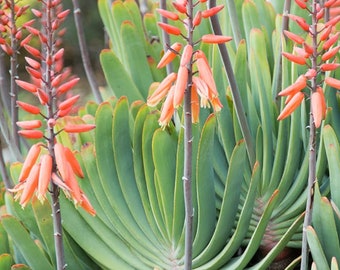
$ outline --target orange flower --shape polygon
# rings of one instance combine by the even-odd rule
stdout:
[[[54,146],[55,161],[56,161],[57,168],[60,174],[64,181],[65,181],[66,178],[68,178],[68,170],[67,166],[68,164],[67,160],[65,156],[64,146],[62,144],[58,143],[57,142]]]
[[[46,105],[48,103],[49,99],[49,97],[42,89],[38,88],[37,87],[37,91],[36,93],[39,99],[41,105]]]
[[[83,178],[84,178],[84,174],[80,165],[74,154],[68,147],[64,147],[65,156],[67,160],[71,166],[71,167],[73,171],[78,177]]]
[[[295,2],[298,6],[299,5],[300,8],[305,9],[307,8],[307,3],[306,5],[305,1],[299,0],[295,0]]]
[[[169,90],[172,84],[176,81],[177,77],[177,73],[176,73],[172,72],[174,73],[169,74],[159,85],[149,98],[148,97],[147,102],[148,106],[154,107],[155,106],[165,97]]]
[[[180,12],[181,13],[186,14],[187,10],[186,8],[186,4],[177,2],[172,2],[172,3],[176,10]]]
[[[339,37],[340,33],[340,32],[337,32],[335,35],[331,36],[328,40],[324,42],[323,47],[324,50],[327,50],[336,43]]]
[[[21,182],[25,180],[28,176],[33,166],[36,162],[38,158],[41,151],[41,143],[39,143],[32,145],[32,146],[28,152],[22,168],[21,172],[19,176],[19,181]]]
[[[203,43],[214,44],[220,44],[225,43],[233,39],[232,38],[232,37],[220,35],[208,34],[204,35],[203,35],[201,39]]]
[[[304,98],[304,94],[301,92],[297,92],[290,100],[286,105],[278,117],[277,120],[282,120],[290,115],[301,103]]]
[[[323,90],[319,85],[317,88],[317,93],[318,91],[321,96],[321,100],[322,112],[322,119],[324,119],[326,115],[327,107],[325,98]]]
[[[178,42],[175,42],[170,48],[163,56],[159,62],[157,66],[157,68],[161,68],[166,66],[168,64],[174,60],[174,59],[178,54],[182,47],[182,44]]]
[[[181,57],[180,66],[185,66],[189,64],[191,60],[193,51],[193,47],[189,44],[188,44],[184,47],[183,52]]]
[[[290,61],[300,65],[304,65],[306,64],[306,60],[305,57],[301,56],[294,55],[286,52],[282,52],[282,55],[288,59]]]
[[[27,112],[28,112],[32,114],[39,114],[40,112],[40,108],[30,104],[20,101],[16,101],[16,102],[19,107]]]
[[[76,133],[87,132],[95,128],[97,126],[93,124],[76,124],[78,125],[72,124],[68,124],[64,126],[64,131],[68,133]]]
[[[78,95],[73,96],[60,103],[58,107],[60,111],[61,110],[65,110],[68,109],[68,108],[73,106],[78,100],[80,97],[79,93]]]
[[[202,13],[201,11],[197,11],[197,12],[193,20],[193,26],[195,27],[199,25],[200,25],[202,17]]]
[[[216,6],[210,9],[208,9],[202,12],[202,17],[204,18],[208,18],[215,15],[224,8],[224,5],[219,5],[217,6]]]
[[[286,88],[277,94],[280,96],[283,96],[294,95],[298,92],[304,89],[307,85],[307,79],[305,75],[300,75],[296,81],[296,82]]]
[[[325,79],[325,83],[330,86],[340,90],[340,80],[330,77],[326,77]]]
[[[23,137],[29,139],[39,139],[43,137],[44,135],[42,131],[38,130],[22,130],[18,131],[18,134]]]
[[[178,75],[177,80],[175,86],[175,91],[173,100],[174,104],[174,108],[176,108],[181,105],[184,95],[185,91],[187,87],[188,77],[188,69],[184,66],[180,66],[178,71]]]
[[[80,202],[82,201],[81,194],[81,190],[78,184],[75,174],[74,174],[70,164],[66,162],[65,166],[67,171],[67,177],[63,179],[65,183],[70,189],[71,196],[75,203],[76,204],[82,203]]]
[[[326,61],[328,60],[337,54],[340,48],[340,46],[337,46],[333,48],[326,52],[322,55],[322,61]]]
[[[328,39],[329,36],[332,31],[332,27],[333,28],[331,25],[327,27],[325,27],[320,36],[320,40],[322,41],[326,41],[324,40]]]
[[[296,34],[286,30],[284,30],[284,34],[291,40],[296,43],[301,44],[303,44],[305,41],[302,37]]]
[[[37,196],[40,201],[43,201],[46,197],[46,193],[51,179],[52,169],[52,161],[53,163],[52,157],[48,154],[46,154],[41,157],[41,167],[39,175],[38,189]]]
[[[60,180],[60,178],[56,173],[52,173],[51,177],[54,184],[60,187],[66,194],[70,191],[70,186],[69,188],[61,178]]]
[[[340,65],[340,64],[336,63],[324,63],[326,64],[322,64],[320,67],[321,70],[324,71],[331,71],[337,69]]]
[[[213,77],[212,72],[209,65],[207,60],[203,52],[199,50],[196,54],[196,65],[199,72],[199,75],[202,80],[206,83],[210,91],[211,95],[211,96],[208,97],[210,98],[218,95],[215,82]]]
[[[19,87],[20,87],[25,90],[29,92],[34,93],[37,91],[37,86],[33,84],[20,80],[15,80],[15,81]]]
[[[155,10],[162,16],[168,19],[173,20],[178,20],[179,18],[178,14],[175,13],[167,10],[161,9],[159,9],[159,8]]]
[[[36,190],[38,183],[40,168],[41,168],[40,164],[35,164],[32,169],[29,175],[24,184],[24,188],[23,188],[19,203],[20,203],[22,207],[25,207],[34,194],[35,189]]]
[[[320,92],[313,92],[311,96],[311,111],[314,119],[314,123],[316,128],[320,127],[323,116],[324,115],[323,110],[323,101]]]
[[[172,25],[160,22],[158,22],[158,25],[167,33],[171,35],[179,35],[181,34],[181,30],[177,27],[173,26]]]
[[[165,127],[170,121],[175,110],[174,105],[173,107],[174,101],[173,103],[175,88],[175,86],[172,86],[169,91],[168,95],[166,98],[162,108],[161,113],[159,120],[159,123],[162,128],[166,128]]]
[[[219,112],[223,107],[222,103],[221,102],[217,96],[215,97],[213,97],[210,102],[211,102],[213,108],[215,112]]]
[[[199,121],[200,105],[199,100],[199,96],[197,92],[197,88],[195,84],[192,85],[191,94],[191,109],[192,123],[198,123]]]
[[[40,120],[30,120],[26,121],[19,121],[15,123],[21,128],[26,129],[33,129],[41,127],[42,124]]]
[[[68,91],[74,87],[78,82],[81,79],[79,78],[75,78],[61,85],[57,88],[57,94],[59,95],[64,93]]]
[[[86,211],[93,216],[97,215],[95,210],[88,199],[84,193],[81,193],[81,199],[80,206]]]

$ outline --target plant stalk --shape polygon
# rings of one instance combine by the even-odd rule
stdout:
[[[59,199],[59,187],[52,182],[52,179],[50,182],[52,202],[52,216],[53,220],[54,240],[55,248],[56,264],[57,270],[62,270],[66,268],[64,256],[64,250],[62,229],[61,216],[60,206]],[[55,89],[51,85],[53,72],[51,65],[47,64],[46,63],[44,72],[45,76],[44,82],[45,84],[45,91],[49,97],[49,102],[47,107],[47,111],[48,119],[54,119],[55,115],[56,107],[56,97]],[[47,58],[53,59],[54,51],[54,31],[52,27],[53,15],[52,16],[51,4],[52,0],[48,0],[45,7],[46,13],[46,26],[47,42],[44,47],[46,51]],[[53,172],[56,172],[56,164],[54,152],[55,136],[54,130],[53,126],[49,126],[48,129],[49,134],[48,141],[48,150],[53,160]]]
[[[99,103],[103,101],[101,94],[100,94],[98,85],[95,76],[93,69],[91,65],[88,50],[85,39],[85,35],[84,31],[83,24],[81,17],[81,11],[80,7],[79,2],[78,0],[72,0],[74,9],[74,16],[75,24],[77,31],[78,40],[83,64],[86,75],[91,88],[92,93],[94,96],[95,100]]]
[[[10,58],[10,88],[11,106],[11,110],[12,132],[12,136],[14,145],[20,150],[20,145],[18,132],[18,128],[16,124],[18,120],[18,108],[16,104],[18,92],[18,88],[15,81],[18,75],[17,72],[17,64],[18,66],[17,56],[18,42],[15,36],[16,31],[15,12],[14,5],[15,7],[15,1],[11,0],[11,22],[12,26],[11,33],[11,48],[13,52]]]
[[[228,52],[226,48],[225,44],[219,44],[218,46],[222,60],[227,76],[231,90],[235,107],[236,112],[241,129],[242,134],[245,141],[248,154],[248,158],[251,166],[254,166],[256,158],[255,157],[255,153],[253,140],[251,134],[248,123],[246,118],[245,113],[234,74]],[[210,17],[212,28],[215,35],[222,35],[222,31],[219,22],[217,15]],[[209,0],[209,8],[212,8],[216,6],[216,0]]]
[[[303,227],[303,233],[301,253],[301,270],[308,270],[308,258],[309,254],[307,236],[307,227],[311,224],[312,216],[312,212],[314,192],[314,183],[316,180],[316,128],[314,122],[314,118],[312,112],[312,106],[311,104],[310,111],[309,128],[310,132],[309,137],[309,173],[307,187],[307,198],[306,205],[304,222]],[[311,31],[313,46],[313,55],[311,61],[312,69],[317,70],[318,42],[317,37],[318,33],[317,28],[317,1],[315,0],[313,2]],[[316,76],[311,80],[311,94],[317,90],[317,81]]]
[[[52,210],[53,220],[54,236],[55,248],[56,256],[57,270],[62,270],[66,269],[65,259],[64,258],[64,254],[63,237],[62,232],[61,215],[59,199],[59,187],[52,183]]]
[[[193,139],[192,134],[192,123],[191,100],[192,74],[192,58],[188,67],[188,80],[184,98],[184,164],[183,185],[184,192],[185,214],[185,245],[184,270],[192,270],[192,255],[193,233],[192,229],[193,225],[193,218],[192,187],[192,143]],[[188,24],[188,31],[187,42],[193,47],[193,4],[192,0],[188,0],[187,6]]]

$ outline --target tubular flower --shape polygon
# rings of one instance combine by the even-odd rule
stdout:
[[[307,86],[307,79],[305,75],[300,75],[299,77],[294,84],[291,85],[280,92],[279,91],[278,95],[281,96],[293,95],[302,90]]]
[[[42,12],[35,9],[31,12],[40,20],[46,32],[42,32],[33,26],[34,20],[25,23],[24,27],[30,34],[18,44],[23,47],[29,55],[25,57],[26,63],[26,70],[30,77],[30,82],[18,79],[14,80],[18,87],[30,93],[40,103],[39,107],[25,102],[17,101],[17,106],[24,111],[41,118],[16,122],[17,126],[22,129],[18,131],[19,135],[28,139],[43,139],[46,143],[40,142],[32,145],[23,164],[18,183],[11,191],[16,193],[15,198],[20,199],[20,203],[24,208],[35,195],[39,200],[44,201],[50,186],[52,191],[58,193],[60,188],[77,204],[81,206],[92,215],[95,215],[95,211],[77,183],[77,177],[83,178],[84,174],[73,152],[58,142],[57,137],[61,130],[70,133],[86,132],[95,129],[95,125],[77,121],[68,120],[66,124],[56,129],[56,123],[71,112],[80,95],[73,96],[70,92],[79,82],[79,78],[71,75],[70,69],[63,67],[64,48],[58,48],[61,44],[60,38],[63,34],[63,29],[59,29],[61,24],[70,12],[69,10],[62,11],[62,1],[59,0],[50,2],[40,1],[43,6]],[[29,44],[32,36],[37,37],[36,41],[49,48],[49,50],[40,50]],[[18,40],[22,38],[21,28],[15,34]],[[0,45],[6,46],[6,41],[0,38]],[[15,9],[17,13],[23,13],[25,10]],[[47,27],[47,22],[51,23],[51,27]],[[59,196],[52,196],[53,200]],[[44,111],[40,107],[45,107]]]
[[[316,91],[317,92],[313,92],[311,98],[311,110],[313,115],[315,127],[317,128],[320,127],[322,119],[323,119],[324,115],[324,110],[323,112],[324,106],[323,107],[324,100],[323,91],[322,94],[320,92]]]
[[[282,120],[287,117],[300,105],[304,98],[304,94],[301,92],[299,92],[295,94],[286,105],[285,107],[280,114],[277,119],[278,120]]]
[[[174,99],[175,86],[172,86],[170,89],[168,94],[162,107],[161,114],[159,119],[159,123],[162,128],[165,128],[169,123],[172,117],[175,110],[174,106],[173,97]]]
[[[325,1],[323,5],[319,4],[315,5],[306,0],[295,0],[296,4],[307,12],[312,16],[312,21],[317,23],[310,26],[303,18],[289,13],[288,17],[297,23],[304,31],[308,32],[310,38],[306,39],[299,35],[285,30],[284,34],[295,43],[294,49],[294,53],[283,52],[282,55],[290,61],[299,65],[306,66],[307,70],[304,75],[300,75],[296,81],[285,89],[278,93],[279,96],[287,96],[284,108],[278,118],[278,120],[284,119],[294,111],[302,101],[304,94],[301,92],[310,89],[311,113],[316,128],[320,127],[322,121],[325,117],[326,111],[326,103],[324,94],[321,85],[323,83],[340,90],[340,80],[330,77],[323,78],[325,72],[337,69],[340,65],[337,61],[336,56],[340,50],[340,46],[336,46],[340,34],[334,27],[340,19],[339,15],[330,13],[330,20],[323,22],[326,8],[331,10],[334,4],[340,2],[337,0],[331,0]]]
[[[148,97],[147,102],[148,106],[154,107],[155,106],[165,97],[169,90],[172,84],[176,81],[177,77],[177,73],[172,72],[174,73],[169,74],[158,86],[152,94],[152,95]]]
[[[157,66],[157,68],[161,68],[172,62],[178,54],[182,47],[182,44],[178,42],[175,42],[170,48],[163,56],[159,62]]]
[[[182,44],[178,42],[174,43],[166,52],[158,63],[157,67],[161,68],[172,62],[177,56],[180,57],[180,63],[178,71],[170,74],[159,84],[153,84],[152,88],[157,85],[156,89],[152,91],[147,100],[148,106],[156,106],[161,100],[165,99],[160,113],[159,123],[163,128],[169,123],[176,109],[181,106],[185,96],[191,101],[191,107],[192,113],[191,118],[193,123],[198,122],[199,118],[200,105],[203,107],[212,107],[215,112],[220,111],[223,106],[218,97],[218,93],[212,71],[202,50],[195,50],[195,46],[201,42],[211,44],[221,44],[229,41],[233,38],[227,36],[208,34],[204,35],[196,42],[191,38],[187,38],[180,28],[176,25],[171,25],[159,22],[158,25],[168,34],[177,36],[181,35],[186,42],[182,52]],[[191,36],[196,26],[200,25],[201,21],[215,15],[223,9],[224,5],[220,5],[203,11],[197,11],[194,16],[189,18],[187,11],[187,6],[188,2],[185,0],[177,0],[172,3],[174,7],[180,14],[159,9],[157,11],[164,17],[176,21],[184,23],[188,36]],[[178,19],[182,16],[188,17],[180,20]],[[189,19],[193,21],[188,24]],[[202,0],[201,3],[207,2]]]

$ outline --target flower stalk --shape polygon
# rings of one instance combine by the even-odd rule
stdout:
[[[301,103],[306,96],[310,97],[309,128],[309,173],[307,185],[307,196],[303,229],[301,264],[301,270],[308,269],[308,258],[309,254],[307,236],[307,228],[310,224],[311,226],[314,188],[314,183],[317,181],[316,176],[316,150],[317,144],[316,135],[316,131],[321,125],[326,113],[326,104],[323,90],[321,84],[324,82],[330,86],[335,87],[334,82],[339,80],[327,76],[325,79],[321,79],[325,76],[325,71],[331,71],[336,69],[340,66],[332,60],[339,50],[339,46],[334,46],[338,39],[339,35],[336,31],[335,26],[339,19],[337,16],[328,20],[329,9],[336,1],[330,0],[324,1],[322,4],[315,0],[308,1],[296,0],[294,1],[301,9],[306,11],[312,18],[311,26],[301,17],[290,14],[287,16],[297,23],[300,28],[311,37],[310,44],[302,37],[288,31],[284,31],[285,36],[295,43],[294,52],[292,53],[283,52],[282,55],[293,63],[307,67],[306,73],[299,76],[295,83],[278,93],[279,96],[287,96],[285,107],[278,117],[278,121],[290,116]]]
[[[197,11],[194,15],[194,7],[201,3],[205,2],[204,0],[195,2],[191,0],[178,0],[172,3],[178,13],[168,11],[162,8],[157,10],[161,15],[164,19],[160,22],[158,24],[166,35],[182,36],[185,42],[184,46],[179,41],[170,46],[164,54],[157,67],[161,68],[170,66],[173,60],[180,55],[180,65],[177,73],[168,71],[168,75],[151,94],[148,99],[148,105],[152,107],[156,106],[165,98],[158,123],[164,128],[168,125],[177,108],[183,104],[184,151],[184,160],[183,183],[185,210],[185,243],[184,270],[192,269],[193,216],[192,189],[192,173],[193,168],[192,145],[193,141],[192,132],[192,124],[199,122],[199,106],[206,107],[212,107],[215,112],[220,111],[222,107],[214,79],[207,58],[201,50],[196,50],[195,47],[201,42],[212,44],[220,44],[230,41],[231,37],[220,35],[204,35],[197,42],[193,38],[194,29],[200,24],[202,20],[215,15],[224,7],[220,6],[202,11]],[[186,33],[183,33],[181,29],[174,25],[167,23],[166,19],[176,21],[180,21],[185,25]],[[179,19],[185,16],[185,20]]]
[[[96,126],[83,124],[74,125],[68,117],[63,129],[56,129],[56,125],[60,122],[63,117],[68,115],[80,96],[70,96],[70,91],[80,79],[70,76],[70,71],[63,68],[63,57],[64,49],[60,48],[63,31],[60,27],[70,10],[63,10],[61,0],[49,0],[41,2],[42,10],[32,10],[34,15],[40,20],[43,27],[39,30],[33,27],[34,20],[25,24],[25,28],[29,31],[30,35],[40,39],[41,50],[37,49],[29,45],[28,41],[23,45],[30,56],[25,58],[27,63],[26,69],[31,77],[31,83],[16,79],[16,84],[23,89],[35,96],[39,101],[41,106],[45,111],[36,106],[20,101],[15,102],[20,108],[40,119],[25,121],[17,121],[16,125],[20,128],[18,134],[28,139],[41,139],[45,140],[32,145],[24,162],[19,178],[19,183],[11,190],[15,195],[15,199],[20,199],[19,203],[24,207],[32,200],[36,198],[44,202],[49,192],[52,200],[52,209],[56,262],[56,270],[62,270],[66,268],[64,253],[63,238],[59,197],[61,190],[78,205],[91,214],[95,216],[95,211],[79,186],[76,177],[85,177],[72,151],[57,141],[57,137],[60,132],[75,133],[91,131]]]

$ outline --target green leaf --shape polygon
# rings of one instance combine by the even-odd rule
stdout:
[[[324,253],[328,262],[331,262],[332,257],[336,257],[338,261],[340,258],[340,250],[339,235],[336,226],[332,207],[330,201],[325,197],[321,197],[318,184],[316,184],[315,187],[314,203],[312,219],[312,223],[315,231],[318,237]]]
[[[112,51],[108,50],[103,50],[100,54],[100,60],[104,73],[106,80],[113,91],[117,97],[127,96],[130,101],[138,100],[143,99],[143,95],[139,91],[129,74],[124,67],[117,56]]]
[[[171,239],[172,231],[173,209],[174,203],[175,171],[175,160],[176,152],[177,138],[166,131],[159,129],[154,133],[152,144],[152,149],[153,157],[155,168],[155,183],[157,191],[157,196],[159,201],[161,212],[163,216],[164,222],[167,229],[169,240]]]
[[[272,195],[268,202],[260,219],[253,233],[245,250],[242,255],[229,262],[226,266],[220,269],[243,269],[249,262],[256,252],[261,243],[263,235],[266,229],[271,216],[272,212],[277,204],[279,191],[277,189]]]
[[[49,270],[49,269],[53,270],[52,266],[40,248],[37,246],[27,230],[23,226],[18,219],[12,216],[8,215],[6,216],[2,216],[1,222],[7,232],[10,236],[14,243],[23,255],[25,259],[30,266],[31,267],[36,270]]]
[[[133,158],[131,138],[128,136],[129,132],[129,110],[127,98],[121,98],[118,102],[114,109],[113,115],[112,134],[112,141],[114,157],[119,184],[125,201],[128,206],[131,213],[141,230],[139,233],[144,246],[149,248],[148,252],[156,252],[157,250],[154,246],[148,243],[154,241],[153,236],[150,231],[139,194],[133,168]],[[144,238],[143,232],[148,237]]]
[[[4,253],[0,255],[0,269],[3,270],[10,270],[11,268],[12,263],[13,265],[13,259],[11,255],[6,253]]]
[[[307,236],[309,247],[310,247],[313,259],[317,267],[317,269],[329,270],[329,266],[326,258],[324,252],[323,254],[323,249],[321,244],[314,229],[310,226],[308,226],[306,230],[307,232]]]
[[[223,199],[220,211],[215,229],[209,243],[204,250],[195,260],[199,261],[201,264],[206,263],[216,255],[216,253],[224,247],[226,243],[226,239],[230,237],[238,209],[238,208],[243,180],[243,176],[242,171],[245,170],[244,165],[247,160],[245,144],[244,142],[240,142],[235,148],[231,157],[230,166],[225,184]],[[195,263],[195,267],[200,266]],[[207,159],[212,158],[208,156]],[[212,199],[206,199],[207,201]],[[211,152],[207,149],[205,150]]]
[[[48,253],[50,258],[53,262],[54,265],[56,265],[55,252],[54,240],[53,221],[51,213],[51,205],[46,201],[42,204],[39,200],[35,200],[32,204],[33,213],[38,225],[39,230],[42,237],[42,240]]]
[[[142,96],[145,100],[148,94],[148,90],[150,86],[153,81],[152,75],[147,61],[147,57],[143,42],[139,35],[138,30],[135,25],[128,21],[124,21],[121,26],[121,37],[122,43],[124,47],[124,51],[126,62],[124,63],[131,77]],[[126,94],[131,90],[127,88],[125,90]],[[135,100],[130,98],[129,98],[130,101]]]
[[[336,135],[333,129],[330,125],[326,125],[323,129],[323,135],[325,146],[326,153],[329,166],[331,196],[332,200],[339,209],[340,207],[340,166],[339,167],[340,161],[340,148],[338,140]]]
[[[204,125],[202,130],[202,134],[200,139],[197,159],[196,184],[196,188],[198,208],[197,210],[198,220],[197,231],[193,243],[193,255],[194,257],[204,249],[209,242],[213,234],[216,222],[215,218],[216,214],[215,205],[215,193],[213,169],[213,162],[214,138],[216,126],[216,118],[214,115],[210,115]]]

